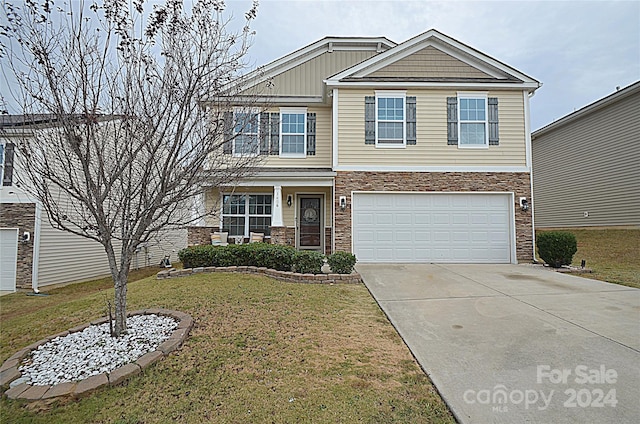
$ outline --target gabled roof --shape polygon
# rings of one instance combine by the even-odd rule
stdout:
[[[635,93],[640,92],[640,80],[628,86],[585,106],[580,109],[569,114],[537,130],[532,133],[532,139],[540,136],[546,133],[576,120],[588,114],[596,111]]]
[[[386,51],[396,46],[396,43],[385,37],[340,37],[328,36],[306,46],[260,67],[246,75],[242,79],[243,83],[240,90],[259,84],[325,53],[342,50],[370,50],[378,53]]]
[[[454,84],[458,87],[467,85],[472,86],[481,83],[489,88],[492,84],[498,86],[516,86],[533,91],[541,86],[541,83],[529,76],[471,47],[435,30],[431,29],[373,57],[336,74],[325,80],[327,86],[361,85],[388,86],[402,82],[417,86],[445,86]],[[385,68],[429,47],[441,52],[478,71],[482,74],[473,78],[423,77],[419,75],[412,77],[396,78],[388,76],[375,76],[376,72]]]

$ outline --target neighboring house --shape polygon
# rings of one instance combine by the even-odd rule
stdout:
[[[534,260],[532,211],[521,208],[522,199],[531,204],[531,169],[529,97],[542,84],[517,70],[433,29],[398,45],[386,38],[325,38],[270,63],[246,78],[252,83],[244,86],[245,99],[254,99],[256,92],[269,103],[266,110],[256,111],[240,101],[227,115],[229,141],[224,148],[228,155],[256,154],[264,159],[257,173],[234,187],[210,188],[203,203],[221,218],[208,220],[208,228],[190,228],[190,243],[206,243],[209,232],[220,227],[232,236],[247,237],[250,232],[265,232],[273,242],[330,253],[337,251],[353,252],[360,262],[424,262],[513,263]]]
[[[611,226],[640,226],[640,85],[639,81],[576,111],[532,133],[533,170],[536,226],[540,228]]]
[[[53,127],[56,123],[47,115],[32,115],[28,117],[13,115],[0,116],[0,179],[3,183],[0,187],[0,290],[15,291],[16,287],[36,289],[40,286],[86,280],[111,273],[103,246],[96,242],[52,227],[41,204],[33,199],[24,188],[17,184],[17,178],[21,170],[19,153],[15,146],[21,138],[28,137],[34,128]],[[139,251],[132,264],[134,268],[159,264],[165,255],[171,255],[172,259],[177,259],[177,251],[186,246],[186,230],[176,230],[165,233],[160,241],[148,244]]]

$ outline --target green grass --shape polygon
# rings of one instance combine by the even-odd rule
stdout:
[[[640,288],[640,229],[561,229],[573,233],[577,238],[578,250],[574,256],[572,265],[579,266],[582,259],[586,260],[587,268],[591,268],[593,273],[580,274],[586,277],[633,287]]]
[[[100,390],[89,397],[78,401],[24,403],[20,401],[0,400],[0,422],[25,423],[133,423],[200,422],[243,423],[354,422],[377,423],[454,422],[451,414],[394,329],[362,285],[311,285],[282,283],[263,277],[234,274],[200,274],[177,279],[156,280],[152,277],[129,283],[129,310],[150,307],[162,307],[184,311],[194,316],[195,326],[183,347],[122,386]],[[102,282],[70,286],[52,291],[50,297],[30,297],[17,293],[0,298],[0,360],[4,360],[20,348],[44,337],[99,317],[104,311],[105,295],[111,296],[113,291]]]

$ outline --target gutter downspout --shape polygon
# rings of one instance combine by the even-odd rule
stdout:
[[[42,220],[42,207],[41,203],[36,201],[35,204],[36,208],[35,213],[35,218],[33,252],[32,275],[32,288],[34,293],[38,294],[39,292],[38,284],[39,274],[39,252],[41,236]]]
[[[533,176],[532,153],[532,146],[530,122],[530,99],[535,95],[535,91],[531,91],[527,93],[523,92],[525,99],[525,123],[526,147],[527,167],[529,168],[530,180],[530,187],[531,199],[530,206],[532,225],[532,258],[534,263],[540,262],[539,261],[536,255],[536,244],[535,221],[535,206],[533,186]]]

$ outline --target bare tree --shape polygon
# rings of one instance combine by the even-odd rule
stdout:
[[[249,25],[256,16],[257,1],[245,15],[245,26],[236,32],[230,29],[230,19],[223,17],[223,1],[199,0],[184,5],[182,0],[168,0],[149,9],[145,0],[111,0],[57,4],[52,1],[28,0],[19,6],[3,2],[5,23],[1,34],[6,41],[0,51],[4,65],[15,73],[24,114],[46,114],[54,124],[39,130],[17,146],[31,193],[43,205],[54,227],[97,241],[104,247],[115,287],[115,337],[126,331],[126,299],[129,268],[138,247],[165,229],[185,225],[199,217],[193,215],[192,202],[208,186],[230,185],[250,171],[256,159],[249,155],[234,157],[223,154],[225,127],[223,113],[240,94],[232,91],[246,65],[245,58],[252,34]],[[202,107],[206,97],[208,107]]]

